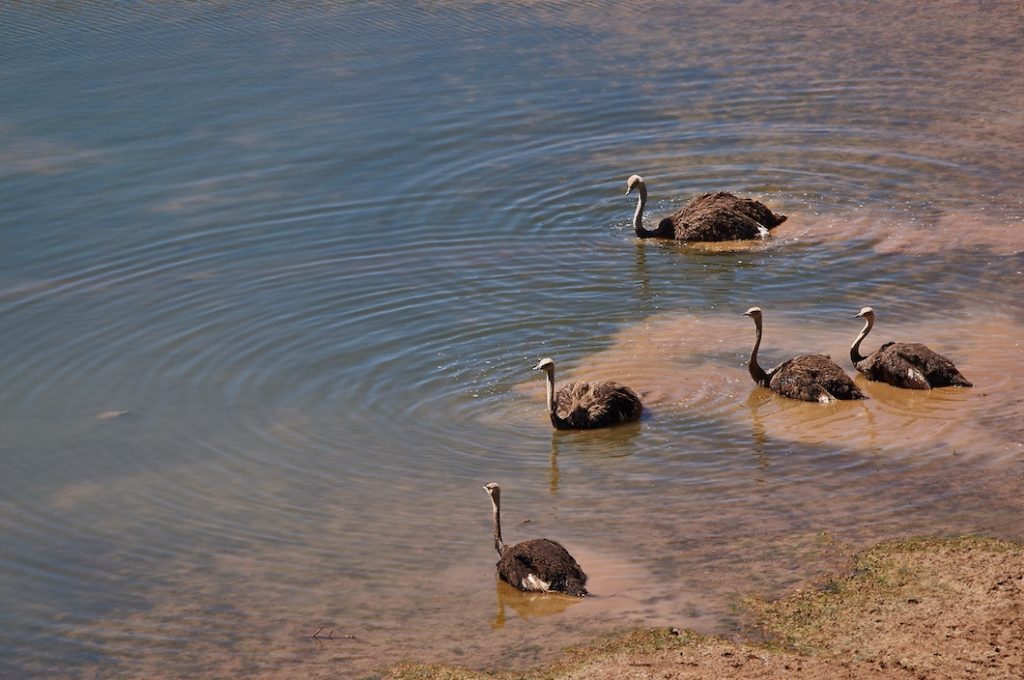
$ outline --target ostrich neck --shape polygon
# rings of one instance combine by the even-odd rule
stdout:
[[[549,370],[545,371],[546,375],[546,385],[547,407],[552,424],[557,429],[563,429],[564,425],[564,421],[558,415],[556,411],[555,392],[555,381],[553,367]]]
[[[494,537],[494,546],[499,555],[503,554],[505,547],[501,536],[500,519],[500,491],[496,490],[491,494],[493,513]]]
[[[762,320],[754,316],[756,331],[755,341],[750,356],[748,368],[751,376],[756,383],[767,387],[769,379],[768,374],[762,369],[758,363],[757,356],[762,337]]]
[[[545,371],[546,377],[546,401],[549,414],[555,414],[554,383],[554,374],[553,370]]]
[[[636,209],[634,216],[633,224],[636,235],[640,237],[645,237],[650,236],[654,233],[643,227],[643,215],[648,196],[646,186],[642,183],[638,183],[638,192],[639,192]]]
[[[867,316],[865,325],[862,330],[853,343],[850,350],[850,358],[855,365],[866,358],[860,354],[859,349],[861,343],[866,337],[872,328],[873,326],[873,319]]]

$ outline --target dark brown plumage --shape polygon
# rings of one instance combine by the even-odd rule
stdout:
[[[553,426],[559,430],[601,428],[638,420],[642,413],[642,403],[637,394],[627,386],[611,381],[589,383],[581,382],[567,384],[556,391],[554,375],[555,367],[552,359],[544,358],[533,370],[544,370],[546,374],[548,412]]]
[[[494,481],[483,486],[492,500],[494,532],[494,546],[500,557],[496,565],[497,573],[502,580],[521,590],[544,592],[554,591],[582,597],[588,594],[586,587],[587,576],[569,552],[558,542],[547,539],[532,539],[511,546],[503,544],[500,527],[500,485]]]
[[[803,355],[783,362],[767,372],[758,365],[757,356],[762,337],[762,311],[757,307],[752,307],[743,314],[754,319],[756,330],[756,339],[750,356],[749,371],[755,382],[784,396],[805,401],[815,401],[824,403],[839,400],[865,399],[866,397],[841,368],[826,355]]]
[[[637,188],[639,196],[634,219],[634,229],[637,236],[643,238],[659,238],[704,242],[757,239],[767,236],[770,231],[788,218],[784,215],[776,214],[760,202],[747,198],[740,198],[728,192],[715,192],[702,194],[692,199],[678,211],[661,219],[656,229],[650,230],[643,227],[643,214],[647,199],[647,191],[644,179],[636,174],[627,179],[627,195]]]
[[[865,318],[866,324],[851,346],[850,355],[855,368],[871,380],[883,382],[902,388],[917,389],[928,389],[947,386],[958,386],[969,387],[973,385],[960,372],[952,361],[919,343],[885,343],[875,352],[866,357],[859,354],[859,347],[874,325],[875,314],[871,307],[863,307],[855,318]]]

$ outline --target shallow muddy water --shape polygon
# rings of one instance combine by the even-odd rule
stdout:
[[[613,3],[414,3],[237,3],[209,6],[165,2],[112,9],[80,3],[13,3],[0,8],[0,137],[0,320],[0,677],[357,677],[401,658],[512,668],[551,659],[562,647],[630,626],[671,625],[731,633],[740,595],[776,592],[821,572],[850,549],[896,536],[979,532],[1020,539],[1024,464],[1024,160],[1024,18],[1017,3]],[[923,342],[955,361],[976,387],[912,393],[856,378],[869,400],[829,405],[788,402],[752,384],[745,366],[755,329],[741,313],[753,304],[765,309],[764,366],[801,353],[828,353],[846,369],[865,304],[879,315],[865,350],[889,340]],[[636,241],[624,181],[636,172],[648,180],[653,218],[703,191],[732,189],[790,216],[765,242],[703,246]],[[594,597],[579,601],[519,593],[494,580],[489,504],[482,483],[502,482],[506,540],[546,536],[564,542],[589,573]],[[543,409],[544,381],[529,369],[545,355],[558,361],[558,379],[620,379],[642,394],[647,410],[641,423],[599,432],[552,433]]]

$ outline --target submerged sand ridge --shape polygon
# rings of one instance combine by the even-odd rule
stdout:
[[[898,455],[907,446],[943,446],[964,454],[983,452],[997,457],[1020,454],[1024,402],[1017,396],[1024,387],[1017,370],[1024,365],[1024,326],[998,310],[972,310],[954,319],[899,319],[884,315],[861,347],[868,353],[887,340],[922,342],[954,360],[975,388],[941,388],[929,391],[907,390],[868,380],[854,371],[848,351],[862,324],[850,318],[825,319],[768,309],[759,361],[767,368],[797,354],[824,353],[831,355],[869,396],[868,400],[824,405],[790,400],[754,385],[745,366],[754,335],[753,325],[736,313],[672,313],[654,316],[617,333],[610,347],[585,358],[558,380],[613,379],[630,385],[642,395],[651,422],[676,417],[681,413],[729,423],[729,427],[767,437],[806,443],[841,442],[844,447]],[[543,386],[538,379],[520,384],[517,390],[543,400]],[[543,424],[543,405],[532,409]]]
[[[961,252],[983,252],[998,256],[1014,256],[1024,253],[1024,217],[1009,211],[995,211],[991,214],[951,210],[943,211],[935,214],[909,215],[901,219],[893,215],[891,210],[864,208],[843,216],[835,215],[822,216],[807,214],[799,215],[778,230],[780,238],[789,241],[819,242],[829,246],[856,241],[868,242],[875,253],[919,256]]]

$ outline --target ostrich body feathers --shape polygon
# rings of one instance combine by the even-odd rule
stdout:
[[[784,396],[805,401],[829,402],[836,400],[862,399],[866,397],[844,371],[825,354],[799,356],[784,362],[777,367],[768,372],[768,380],[765,386]]]
[[[612,381],[593,382],[578,382],[564,385],[555,392],[555,408],[551,416],[552,423],[558,429],[591,429],[634,421],[641,417],[642,405],[639,396],[629,387]]]
[[[973,385],[960,372],[951,360],[919,343],[902,343],[888,342],[880,347],[877,351],[862,359],[854,362],[855,368],[871,380],[883,382],[902,388],[919,389],[927,389],[946,386],[962,386],[969,387]]]
[[[573,557],[560,543],[547,539],[532,539],[510,546],[505,546],[496,565],[499,578],[520,590],[542,592],[555,591],[581,597],[588,594],[586,587],[587,576]]]
[[[764,230],[771,230],[787,219],[785,215],[777,215],[759,201],[747,198],[740,198],[729,192],[710,192],[694,197],[676,212],[661,219],[651,236],[687,241],[701,241],[708,242],[755,239],[764,235]]]

